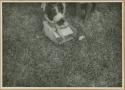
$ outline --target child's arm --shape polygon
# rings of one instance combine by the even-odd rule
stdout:
[[[63,17],[65,15],[66,11],[66,7],[65,3],[61,3],[63,4],[63,9],[64,7],[63,12]]]

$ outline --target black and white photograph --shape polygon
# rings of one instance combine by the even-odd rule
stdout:
[[[122,87],[122,2],[34,2],[2,2],[2,56],[2,83],[3,87]]]

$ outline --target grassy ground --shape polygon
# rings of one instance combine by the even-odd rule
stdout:
[[[91,14],[88,19],[83,20],[82,18],[71,16],[68,18],[71,24],[78,29],[78,35],[83,35],[86,37],[81,42],[75,39],[64,44],[59,46],[50,41],[42,32],[42,12],[40,8],[40,4],[3,4],[3,86],[9,86],[7,87],[16,86],[21,86],[25,87],[30,86],[34,87],[38,86],[47,87],[55,86],[60,87],[64,86],[68,87],[72,86],[93,87],[97,86],[98,87],[106,87],[110,86],[115,87],[120,87],[122,83],[121,61],[122,43],[121,14],[121,4],[105,3],[100,3],[96,4],[95,10]]]

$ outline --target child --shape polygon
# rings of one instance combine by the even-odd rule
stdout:
[[[49,3],[42,5],[42,7],[44,12],[44,16],[46,20],[46,22],[47,20],[49,24],[53,27],[55,27],[59,35],[64,39],[64,37],[60,31],[60,29],[64,28],[68,25],[67,21],[66,23],[64,19],[65,9],[65,4],[63,3]]]

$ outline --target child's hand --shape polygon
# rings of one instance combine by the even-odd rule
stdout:
[[[66,28],[68,26],[68,22],[64,22],[64,24],[60,26],[61,30],[63,28]]]

